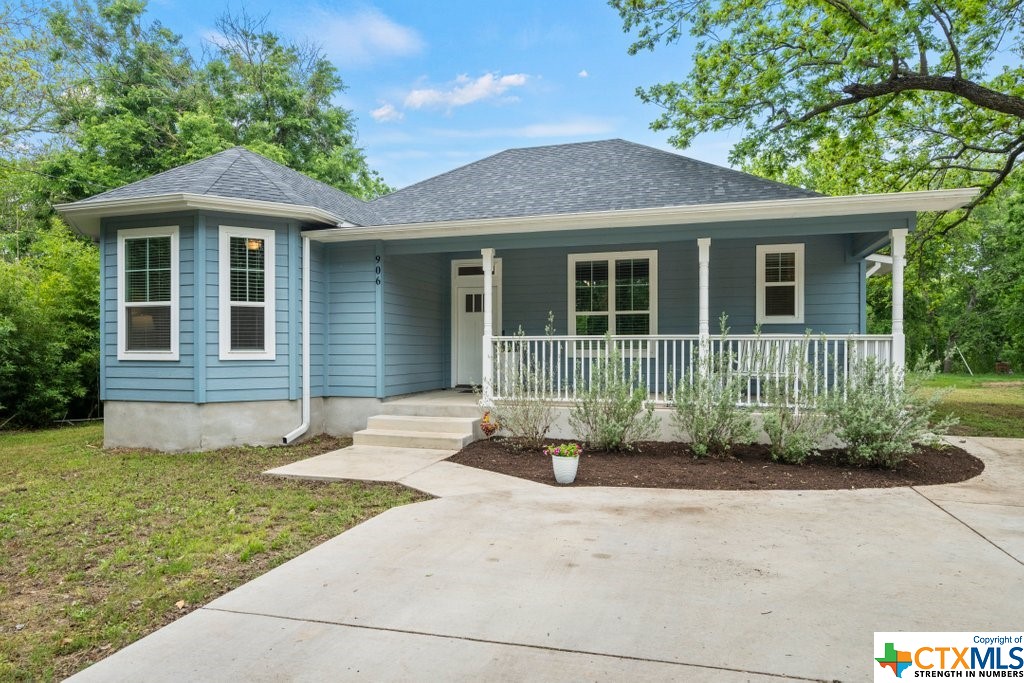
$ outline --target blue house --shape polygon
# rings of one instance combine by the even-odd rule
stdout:
[[[349,433],[360,428],[390,397],[479,384],[486,403],[507,391],[509,359],[530,357],[551,375],[556,401],[573,399],[573,361],[591,356],[606,333],[647,379],[654,400],[661,403],[692,361],[694,344],[717,343],[717,317],[725,312],[738,356],[752,343],[784,345],[813,332],[815,354],[836,373],[855,348],[903,364],[902,281],[906,234],[915,227],[916,212],[960,208],[977,192],[973,189],[830,197],[618,139],[504,151],[366,203],[240,147],[57,209],[79,230],[99,241],[101,257],[101,399],[105,402],[106,444],[173,450],[216,447],[232,443],[278,443],[316,432]],[[866,336],[865,279],[880,266],[893,272],[892,334]],[[875,254],[890,245],[891,257]]]

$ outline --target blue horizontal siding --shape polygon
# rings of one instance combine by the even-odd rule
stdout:
[[[384,317],[384,392],[389,396],[441,388],[450,385],[445,339],[450,333],[448,299],[450,288],[449,261],[440,255],[411,255],[385,258]]]
[[[372,397],[376,395],[377,336],[375,309],[377,292],[373,245],[363,244],[324,245],[324,258],[328,265],[326,276],[326,359],[324,396]]]

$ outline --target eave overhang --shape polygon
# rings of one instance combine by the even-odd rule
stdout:
[[[323,224],[338,227],[354,225],[325,210],[311,206],[187,193],[173,193],[150,197],[75,202],[55,205],[54,208],[82,233],[95,239],[99,236],[101,218],[198,210],[219,211],[285,218],[306,222]]]
[[[966,206],[980,191],[980,187],[895,193],[752,201],[606,211],[568,213],[369,226],[341,227],[303,231],[304,235],[321,242],[344,242],[370,240],[403,240],[471,236],[506,233],[521,234],[611,228],[807,218],[950,210]]]

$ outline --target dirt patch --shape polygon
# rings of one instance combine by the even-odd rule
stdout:
[[[767,447],[760,445],[749,445],[736,448],[727,457],[696,459],[687,445],[679,443],[646,442],[630,453],[585,452],[581,459],[576,480],[571,486],[599,486],[712,490],[812,490],[882,488],[959,482],[976,476],[984,470],[983,461],[956,447],[941,449],[920,447],[895,470],[853,467],[838,464],[839,451],[826,451],[802,465],[789,465],[772,462]],[[451,457],[449,461],[539,482],[554,485],[551,458],[538,452],[521,448],[514,441],[498,437],[473,443]]]

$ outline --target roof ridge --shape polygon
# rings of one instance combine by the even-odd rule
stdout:
[[[617,138],[616,140],[620,140],[628,144],[646,148],[667,155],[682,158],[700,165],[733,173],[741,174],[768,183],[791,189],[797,189],[816,194],[826,196],[813,190],[763,177],[755,174],[710,162],[674,152],[665,150],[643,143],[634,142]]]
[[[209,162],[213,158],[232,150],[238,146],[234,146],[220,151],[208,156],[167,169],[140,179],[107,189],[100,193],[86,198],[79,201],[89,201],[99,198],[106,194],[120,189],[141,181],[148,181],[168,174],[174,172],[178,172],[189,167],[205,162]]]
[[[428,182],[443,178],[463,169],[479,164],[485,161],[520,148],[509,148],[494,153],[482,158],[429,177],[417,182],[376,198],[367,203],[371,206],[382,200],[396,195]]]
[[[232,167],[241,159],[241,155],[236,155],[234,159],[228,164],[224,168],[209,185],[205,188],[204,193],[209,192]],[[221,154],[228,151],[233,151],[239,148],[238,146],[234,146],[226,150],[222,150]]]
[[[287,197],[295,193],[295,188],[287,185],[268,174],[261,164],[249,162],[249,165],[253,167],[267,180]],[[273,163],[277,163],[270,159],[257,153],[245,150],[263,160]],[[299,172],[281,164],[277,164],[294,173]],[[309,197],[300,197],[301,200],[308,201]],[[239,159],[243,158],[240,155]]]

